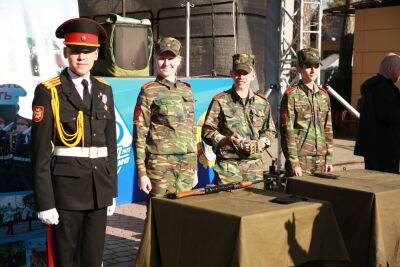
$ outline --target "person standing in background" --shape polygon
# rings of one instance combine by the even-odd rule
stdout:
[[[400,151],[400,90],[396,85],[400,78],[400,56],[394,53],[390,53],[384,57],[380,65],[379,73],[364,82],[361,87],[361,108],[359,125],[354,154],[359,155],[364,157],[365,169],[395,173],[399,173]]]
[[[10,132],[6,128],[6,122],[4,118],[0,116],[0,193],[4,192],[15,191],[12,185],[14,181],[11,174],[12,164],[12,154],[10,150]]]
[[[31,120],[21,117],[19,117],[16,122],[16,129],[10,135],[10,151],[12,154],[12,168],[13,180],[12,184],[16,191],[32,190],[33,188],[32,166],[31,163],[31,151],[30,147],[31,143]]]
[[[3,222],[7,225],[7,229],[6,234],[9,235],[14,235],[14,220],[15,210],[11,207],[11,203],[8,203],[3,216]]]

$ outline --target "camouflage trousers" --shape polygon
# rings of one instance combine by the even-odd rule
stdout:
[[[197,170],[197,157],[195,153],[179,155],[164,155],[150,154],[147,160],[146,167],[147,174],[151,181],[152,185],[152,189],[150,193],[150,197],[160,196],[164,196],[168,193],[187,191],[192,189],[194,179],[194,175],[197,175],[196,168]]]
[[[299,156],[298,159],[303,172],[305,173],[309,173],[310,174],[314,172],[324,172],[326,162],[325,160],[325,156]],[[287,171],[288,170],[292,170],[291,169],[287,167],[289,166],[287,161],[286,166]]]
[[[216,184],[223,184],[235,182],[239,182],[245,180],[252,180],[263,179],[264,163],[261,158],[260,159],[244,160],[217,160],[214,167],[214,171],[216,172]],[[261,189],[263,188],[263,184],[257,184],[256,187]]]

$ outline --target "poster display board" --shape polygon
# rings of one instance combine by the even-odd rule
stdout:
[[[0,35],[3,39],[0,43],[0,57],[2,61],[0,68],[0,266],[46,266],[46,248],[45,227],[37,218],[36,210],[32,189],[33,185],[30,152],[30,135],[32,111],[31,106],[35,87],[40,82],[58,75],[66,65],[63,55],[63,41],[55,37],[55,29],[65,20],[78,16],[78,0],[43,0],[39,1],[17,0],[2,0],[0,4]]]

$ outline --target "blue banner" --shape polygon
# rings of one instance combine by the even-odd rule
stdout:
[[[138,190],[137,181],[137,177],[132,144],[133,122],[133,111],[136,104],[137,97],[143,84],[154,80],[154,78],[116,78],[102,77],[112,86],[114,95],[114,100],[116,108],[117,128],[118,156],[118,193],[117,204],[136,202],[145,200],[146,195]],[[195,120],[197,128],[198,169],[199,182],[197,187],[201,187],[205,185],[213,182],[214,175],[212,169],[214,162],[215,156],[210,147],[201,142],[200,133],[206,112],[213,96],[222,91],[229,89],[232,85],[232,79],[228,78],[188,78],[183,80],[191,84],[193,93],[195,100]]]

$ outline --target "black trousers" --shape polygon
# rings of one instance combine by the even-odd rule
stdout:
[[[380,171],[384,172],[397,173],[399,172],[399,165],[400,161],[398,159],[382,158],[374,156],[364,156],[365,168],[365,169],[372,170]]]
[[[55,261],[55,266],[58,267],[100,267],[102,263],[104,245],[107,214],[107,208],[92,210],[82,211],[57,210],[59,214],[59,224],[53,226],[53,237]]]

